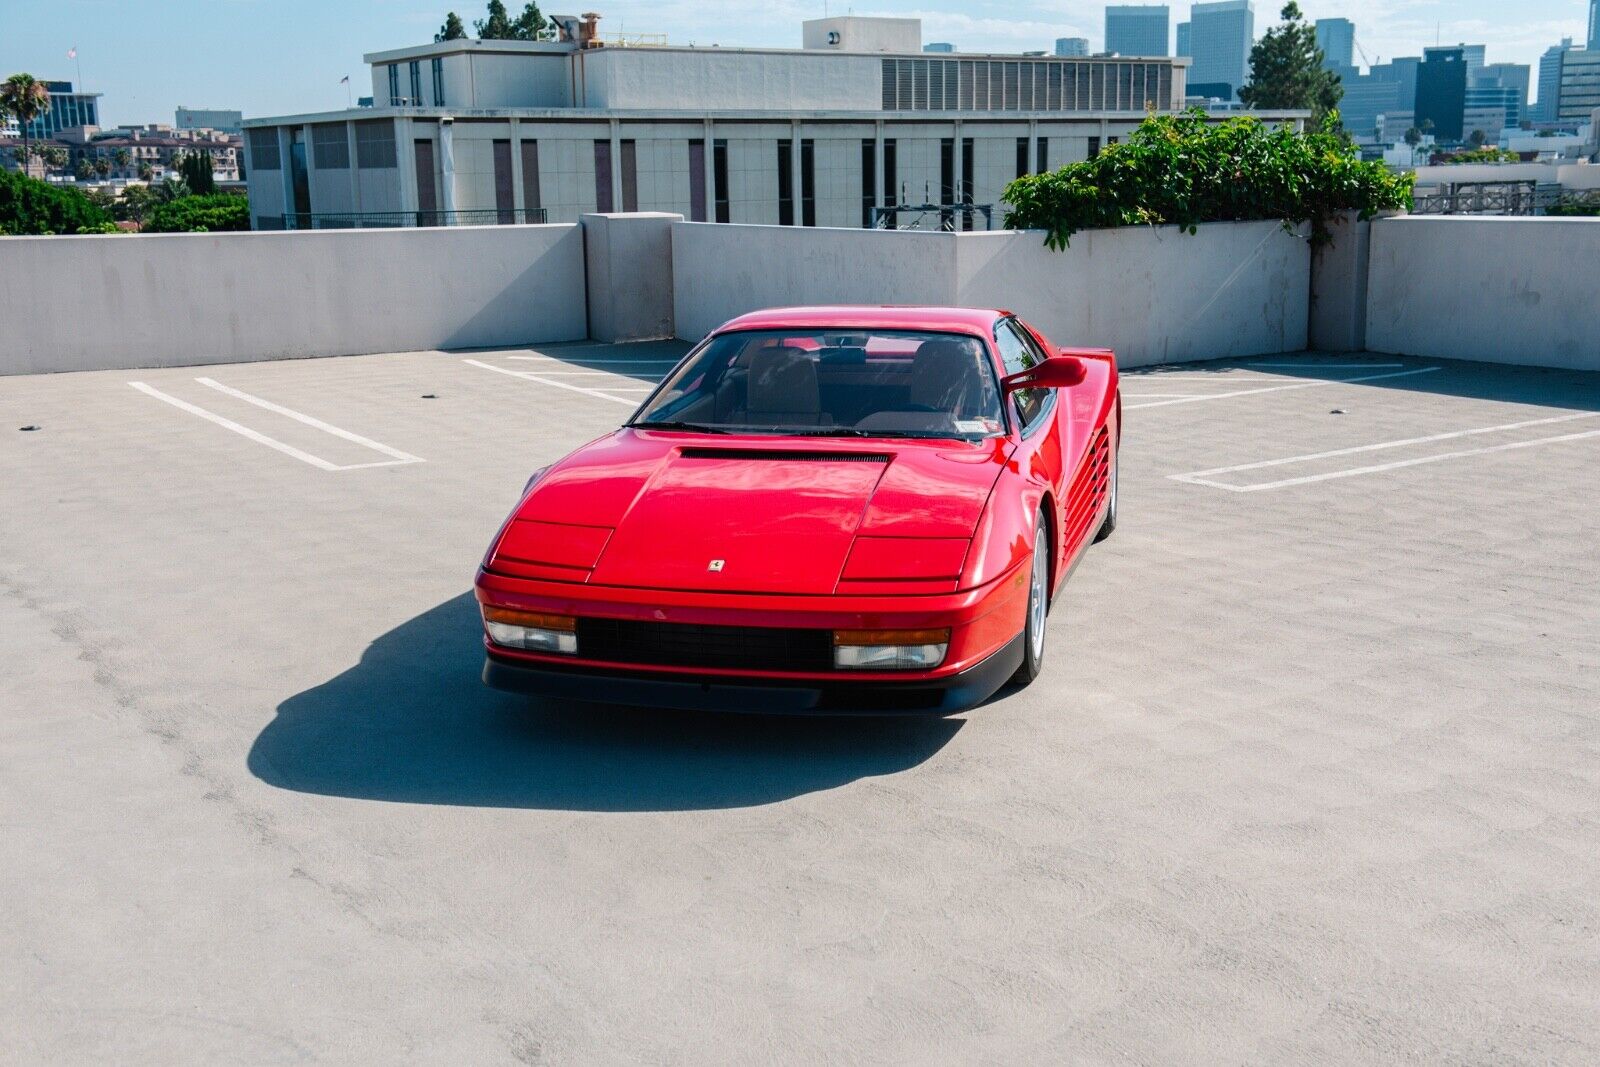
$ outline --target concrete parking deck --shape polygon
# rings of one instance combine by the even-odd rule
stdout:
[[[436,353],[0,379],[0,1034],[17,1062],[618,1062],[1595,1063],[1600,1057],[1600,383],[1594,375],[1376,357],[1285,357],[1127,374],[1122,528],[1089,555],[1054,609],[1045,677],[961,718],[939,721],[776,721],[533,704],[482,689],[471,572],[528,472],[615,425],[681,351],[678,344]]]

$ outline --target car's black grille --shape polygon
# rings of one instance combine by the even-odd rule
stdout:
[[[593,618],[577,619],[578,655],[584,659],[623,663],[785,671],[828,671],[832,669],[832,635],[830,630],[715,626]]]

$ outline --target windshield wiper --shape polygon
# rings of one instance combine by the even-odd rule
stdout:
[[[625,424],[632,428],[638,428],[664,430],[673,430],[714,434],[726,434],[731,433],[728,429],[684,421],[661,421],[657,422],[632,422]]]
[[[785,435],[800,437],[878,437],[883,435],[864,430],[853,428],[842,427],[838,428],[788,431]]]

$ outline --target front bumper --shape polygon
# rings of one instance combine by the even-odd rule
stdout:
[[[902,682],[853,680],[777,679],[753,676],[663,674],[642,669],[618,670],[545,661],[515,660],[489,650],[483,670],[483,681],[494,689],[551,698],[673,709],[765,714],[878,715],[949,714],[969,708],[988,698],[1008,681],[1022,661],[1025,637],[1020,634],[997,651],[966,670],[936,678]]]

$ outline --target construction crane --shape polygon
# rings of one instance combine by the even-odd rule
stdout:
[[[1369,68],[1378,65],[1381,61],[1381,56],[1374,60],[1369,58],[1360,44],[1358,40],[1352,37],[1352,41],[1358,53]]]

